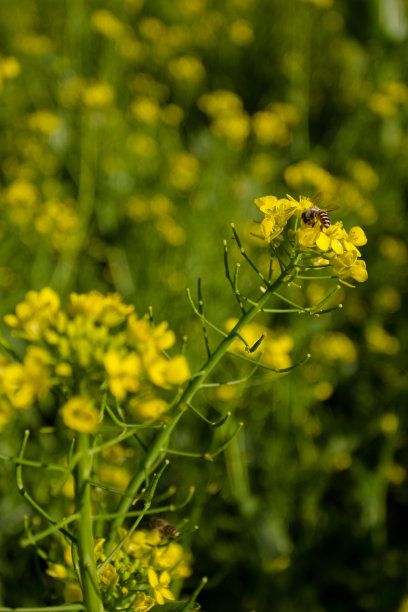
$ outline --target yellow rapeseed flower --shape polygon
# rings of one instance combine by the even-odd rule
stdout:
[[[116,584],[118,580],[118,575],[116,570],[114,566],[109,562],[102,570],[99,574],[99,580],[104,584],[108,586],[112,586]]]
[[[168,159],[169,181],[173,187],[182,191],[190,191],[195,187],[198,180],[199,170],[199,162],[196,157],[185,151],[179,151],[171,154]]]
[[[38,110],[30,115],[28,119],[28,127],[32,130],[40,132],[46,135],[52,134],[60,126],[61,122],[60,118],[52,112],[48,110]]]
[[[50,576],[54,578],[60,579],[64,579],[68,576],[68,572],[66,567],[63,565],[55,563],[49,563],[49,565],[47,569],[46,568],[46,573]]]
[[[92,433],[97,430],[99,423],[99,412],[87,399],[81,396],[74,396],[63,406],[61,410],[63,421],[69,428],[82,433]]]
[[[91,109],[97,110],[102,109],[109,107],[112,103],[114,99],[114,94],[113,90],[109,84],[105,83],[96,83],[86,86],[82,92],[82,100],[85,106]]]
[[[31,407],[36,400],[45,396],[51,386],[51,382],[48,365],[50,360],[50,356],[48,352],[40,347],[30,346],[22,363],[11,363],[0,368],[0,390],[6,396],[13,407],[18,408],[27,409]]]
[[[132,610],[135,610],[137,612],[148,612],[156,603],[154,599],[148,595],[142,592],[138,592],[132,604]]]
[[[202,81],[205,76],[205,69],[200,59],[193,56],[183,56],[178,58],[171,60],[169,64],[169,71],[174,78],[187,81],[194,83]]]
[[[106,353],[103,360],[106,371],[108,375],[109,387],[112,394],[119,399],[123,400],[128,392],[134,393],[139,390],[140,384],[139,379],[141,372],[141,362],[139,356],[135,353],[131,353],[124,355],[112,349]]]
[[[295,212],[299,205],[296,201],[293,201],[286,198],[279,199],[275,196],[265,196],[254,200],[257,207],[264,215],[264,219],[260,225],[262,233],[266,241],[270,243],[282,233],[289,219]]]
[[[5,323],[18,331],[18,335],[30,340],[37,340],[41,338],[46,330],[56,321],[60,306],[59,296],[49,287],[45,287],[39,291],[31,291],[26,294],[25,300],[17,305],[15,311],[15,315],[6,315],[4,318]]]
[[[94,320],[108,327],[113,327],[122,323],[134,310],[134,306],[124,304],[121,296],[117,293],[111,293],[105,296],[96,291],[92,291],[86,294],[78,294],[74,293],[70,294],[70,301],[68,309],[69,313],[74,317],[81,314],[90,320]]]
[[[174,600],[175,598],[173,594],[168,587],[169,587],[171,580],[169,573],[166,571],[162,572],[159,577],[153,569],[149,567],[147,574],[149,583],[152,588],[154,597],[158,605],[162,605],[165,603],[165,599],[170,600]]]
[[[383,328],[377,325],[369,325],[366,330],[366,338],[370,349],[374,352],[390,355],[396,354],[400,349],[400,342],[398,338],[390,334]]]
[[[93,12],[91,19],[91,26],[97,31],[108,38],[113,40],[117,40],[125,33],[125,25],[117,19],[113,13],[105,9],[101,9]]]
[[[141,400],[137,397],[133,397],[130,401],[128,406],[130,413],[139,419],[143,420],[158,419],[163,413],[167,411],[169,407],[168,403],[164,400],[160,398],[154,398],[146,400]]]
[[[137,120],[143,123],[153,125],[157,123],[160,117],[160,108],[156,101],[148,97],[139,97],[132,103],[131,107],[132,113]]]
[[[21,67],[19,61],[14,57],[0,57],[0,83],[2,79],[14,79],[19,75],[21,71]]]

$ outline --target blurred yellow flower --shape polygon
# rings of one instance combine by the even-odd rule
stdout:
[[[254,38],[254,31],[249,22],[243,19],[238,19],[232,23],[229,29],[229,36],[232,42],[239,46],[247,46],[253,42]]]
[[[67,568],[63,565],[55,563],[49,563],[47,570],[46,568],[46,573],[50,576],[54,578],[60,579],[64,579],[67,577],[68,573]]]
[[[85,87],[82,93],[82,100],[85,106],[91,109],[96,110],[103,109],[109,107],[112,103],[114,99],[114,94],[113,90],[109,84],[105,83],[95,83]]]
[[[313,355],[329,362],[352,363],[357,360],[357,350],[355,345],[349,337],[340,332],[326,332],[328,333],[315,335],[312,339],[311,344],[311,351]]]
[[[47,110],[38,110],[30,115],[28,119],[28,125],[31,130],[37,131],[42,133],[48,135],[52,133],[60,127],[61,121],[59,117],[51,111]]]
[[[188,81],[192,83],[198,83],[204,79],[205,75],[205,69],[200,59],[193,56],[186,56],[188,55],[171,60],[169,64],[169,71],[171,75],[177,79]]]
[[[145,400],[135,397],[130,400],[128,405],[130,413],[138,419],[143,420],[157,419],[161,417],[162,414],[168,410],[169,406],[167,402],[160,398],[154,398]]]
[[[20,75],[21,67],[19,61],[14,57],[4,57],[0,55],[0,84],[2,79],[13,79]]]
[[[128,149],[134,154],[146,159],[150,159],[156,156],[158,152],[158,145],[157,141],[153,138],[144,134],[139,133],[135,133],[130,135],[127,139],[126,144]]]
[[[24,358],[23,363],[6,363],[0,364],[0,393],[7,397],[11,405],[15,408],[29,409],[36,400],[45,396],[51,386],[50,374],[48,365],[50,360],[50,356],[48,352],[40,347],[30,346]]]
[[[393,336],[380,326],[376,325],[369,325],[366,329],[366,337],[369,347],[372,351],[389,355],[395,355],[400,349],[400,343],[397,337]]]
[[[221,89],[203,94],[198,101],[198,107],[205,113],[214,118],[218,116],[241,110],[243,107],[243,103],[240,97],[235,93],[228,90]]]
[[[61,412],[64,423],[69,428],[82,433],[93,433],[98,429],[99,423],[99,412],[87,399],[81,396],[74,396],[62,407]]]
[[[94,11],[91,17],[91,24],[94,29],[108,38],[113,40],[117,40],[125,33],[125,25],[117,19],[113,13],[105,9],[100,9],[95,11]]]
[[[158,122],[160,115],[160,108],[156,101],[148,97],[139,97],[135,99],[131,106],[132,113],[137,120],[150,125],[155,124]]]
[[[386,413],[381,417],[380,424],[381,428],[384,433],[389,434],[395,433],[399,426],[399,417],[394,413]]]
[[[124,355],[117,351],[110,349],[106,354],[103,361],[108,376],[109,388],[112,394],[120,400],[123,400],[128,392],[134,393],[139,390],[140,384],[139,379],[141,372],[141,364],[140,357],[135,353],[131,353]]]
[[[179,151],[171,154],[168,159],[168,175],[170,184],[175,188],[184,191],[190,191],[197,185],[200,165],[196,157],[185,151]]]

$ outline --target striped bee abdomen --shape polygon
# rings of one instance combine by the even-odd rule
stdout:
[[[166,521],[160,518],[152,518],[150,521],[150,525],[152,529],[155,529],[159,531],[164,535],[171,537],[178,537],[180,534],[180,532]]]

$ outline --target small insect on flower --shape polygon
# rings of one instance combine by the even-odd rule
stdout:
[[[338,209],[338,206],[335,205],[322,209],[314,205],[302,213],[302,219],[305,224],[309,225],[314,226],[317,220],[320,221],[322,227],[326,228],[330,227],[331,223],[330,218],[326,213]],[[322,198],[322,194],[318,193],[313,199],[311,203],[315,204],[320,202]]]
[[[173,537],[174,538],[179,536],[180,532],[166,521],[160,518],[151,518],[150,523],[151,528],[159,531],[163,534],[169,537]]]

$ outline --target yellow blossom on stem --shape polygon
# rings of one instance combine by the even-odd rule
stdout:
[[[63,406],[61,410],[63,421],[69,428],[82,433],[92,433],[97,430],[99,423],[99,412],[88,400],[81,396],[74,396]]]
[[[281,234],[289,219],[294,213],[298,207],[298,203],[294,200],[290,200],[286,198],[280,199],[274,196],[265,196],[254,200],[257,207],[265,216],[264,220],[261,223],[261,230],[265,240],[269,243]]]
[[[45,396],[51,385],[48,365],[50,357],[47,351],[38,347],[30,346],[22,363],[12,363],[0,366],[0,390],[8,399],[11,405],[16,408],[30,408],[37,399]]]
[[[54,578],[64,579],[67,577],[68,573],[67,568],[63,565],[55,563],[50,563],[48,568],[45,572],[50,576]]]
[[[154,599],[148,595],[142,592],[138,592],[135,599],[132,605],[132,610],[135,610],[137,612],[148,612],[156,603]]]
[[[81,314],[92,320],[96,321],[108,327],[113,327],[122,323],[134,310],[134,306],[124,304],[120,295],[116,293],[112,293],[105,296],[95,290],[87,294],[80,294],[72,293],[70,296],[70,302],[68,310],[70,314],[74,317]]]
[[[6,315],[4,318],[5,323],[14,329],[18,330],[18,335],[30,340],[36,340],[41,338],[45,330],[51,326],[55,321],[60,307],[60,300],[58,295],[49,287],[45,287],[39,291],[31,291],[26,294],[25,300],[17,305],[15,311],[15,315]]]
[[[168,403],[164,400],[160,398],[153,398],[146,400],[141,400],[137,397],[135,397],[130,400],[129,405],[129,410],[132,415],[139,419],[143,420],[158,419],[163,413],[167,411],[169,407]]]
[[[339,278],[352,278],[358,282],[363,282],[367,280],[368,276],[366,268],[366,263],[358,257],[357,251],[349,251],[338,256],[331,260],[331,264],[335,272]]]
[[[114,350],[109,350],[103,360],[106,371],[108,375],[109,385],[109,389],[114,396],[121,400],[126,397],[127,392],[135,393],[140,387],[139,378],[141,370],[141,364],[140,359],[136,353],[130,353],[125,356]]]
[[[118,580],[118,576],[117,572],[115,568],[112,564],[108,563],[102,570],[99,574],[99,578],[102,583],[108,586],[111,586],[116,584]]]
[[[166,571],[162,572],[159,577],[156,572],[151,568],[149,568],[147,574],[149,583],[153,590],[154,597],[158,605],[162,605],[165,603],[165,599],[174,600],[175,598],[173,594],[168,587],[169,587],[171,579],[169,573]]]

